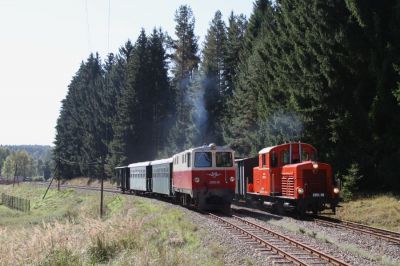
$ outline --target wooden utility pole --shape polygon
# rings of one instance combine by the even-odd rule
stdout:
[[[105,169],[104,165],[104,161],[102,159],[102,164],[101,181],[101,188],[100,209],[100,218],[103,218],[103,194],[104,178],[104,169]]]
[[[13,188],[14,186],[16,181],[17,167],[18,166],[16,162],[15,165],[15,169],[13,183]]]
[[[56,163],[56,167],[55,165],[53,176],[50,182],[50,184],[49,184],[43,197],[42,200],[46,197],[48,191],[51,186],[53,181],[56,174],[56,171],[58,171],[57,165]]]

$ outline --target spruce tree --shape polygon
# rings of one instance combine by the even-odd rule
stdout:
[[[172,71],[173,75],[172,84],[176,97],[175,122],[171,130],[168,138],[169,146],[167,149],[170,153],[176,152],[188,147],[192,146],[193,141],[192,137],[193,121],[191,116],[192,108],[188,98],[188,89],[193,77],[193,72],[197,69],[200,60],[197,54],[198,50],[197,38],[194,33],[195,21],[191,7],[184,5],[179,7],[175,14],[175,21],[176,23],[175,32],[177,39],[173,41],[173,47],[174,51],[171,56],[172,64],[173,64]]]

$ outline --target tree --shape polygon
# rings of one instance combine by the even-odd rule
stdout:
[[[181,150],[185,147],[191,146],[193,141],[191,138],[192,134],[190,132],[194,125],[191,117],[192,109],[188,99],[188,88],[193,78],[193,72],[197,69],[200,60],[197,54],[198,52],[198,38],[194,35],[195,19],[192,11],[190,7],[185,5],[179,7],[175,14],[175,21],[176,23],[175,32],[177,39],[173,40],[172,47],[175,50],[171,56],[173,77],[172,82],[172,86],[176,95],[175,122],[170,132],[170,135],[168,139],[169,145],[167,149],[171,152],[176,152]]]
[[[239,57],[234,80],[234,88],[233,95],[227,104],[228,111],[224,119],[223,128],[224,139],[231,147],[235,149],[239,155],[246,156],[257,153],[260,147],[265,145],[260,136],[260,122],[258,109],[258,93],[256,89],[256,84],[266,86],[260,82],[259,75],[261,69],[260,64],[260,59],[255,46],[256,46],[262,32],[263,24],[265,20],[270,21],[265,26],[272,24],[273,19],[273,9],[269,0],[259,0],[254,3],[253,13],[249,19],[244,37],[242,48],[239,53]]]
[[[12,153],[8,156],[4,162],[4,164],[2,170],[2,175],[8,178],[14,178],[14,176],[19,177],[28,177],[34,175],[36,171],[35,172],[34,162],[31,156],[25,151],[17,151],[19,152]]]
[[[225,101],[229,95],[228,90],[226,64],[225,60],[227,55],[227,43],[226,26],[222,19],[222,15],[220,11],[217,11],[210,25],[205,40],[203,52],[203,60],[201,65],[202,73],[204,73],[203,88],[204,86],[204,102],[208,117],[206,126],[204,140],[207,143],[214,142],[219,143],[223,142],[220,126],[224,113]]]
[[[231,96],[235,90],[234,85],[234,81],[236,77],[236,68],[238,67],[240,50],[242,50],[244,42],[244,38],[247,25],[247,21],[244,15],[236,15],[232,12],[229,18],[229,23],[227,29],[227,49],[225,57],[225,66],[227,85],[227,94]]]
[[[2,173],[2,170],[3,164],[7,157],[9,156],[10,152],[7,148],[0,147],[0,173]]]
[[[62,177],[69,178],[81,175],[91,176],[95,176],[100,174],[102,170],[100,166],[107,154],[107,144],[105,140],[107,133],[107,125],[102,112],[104,85],[103,80],[103,70],[99,56],[91,54],[86,63],[82,63],[78,71],[70,83],[67,96],[62,102],[62,106],[59,118],[57,122],[54,155],[54,159],[58,166],[59,173]]]

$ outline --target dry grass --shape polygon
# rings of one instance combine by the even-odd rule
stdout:
[[[93,179],[86,177],[78,177],[80,178],[76,178],[68,180],[65,180],[61,183],[67,185],[84,186],[99,187],[101,186],[101,182],[97,179]],[[105,179],[103,184],[105,188],[116,188],[116,183],[112,183],[109,178],[106,181]]]
[[[364,196],[350,202],[342,203],[343,208],[338,208],[337,211],[336,217],[340,219],[363,223],[372,226],[400,232],[400,196],[388,195],[384,195]]]
[[[216,253],[214,249],[201,241],[202,232],[184,216],[183,212],[175,208],[168,208],[162,203],[153,203],[146,199],[126,196],[106,196],[107,215],[105,219],[98,219],[98,195],[93,193],[51,190],[50,197],[43,202],[37,199],[42,195],[43,189],[24,186],[14,189],[0,186],[0,192],[5,190],[9,193],[15,192],[20,195],[25,189],[27,198],[31,198],[36,206],[30,214],[23,214],[0,206],[0,265],[92,265],[96,264],[119,265],[222,265],[225,251],[222,247]],[[11,216],[17,217],[20,222],[19,226],[15,226]],[[65,204],[70,201],[74,204]]]

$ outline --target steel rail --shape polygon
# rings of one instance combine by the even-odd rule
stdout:
[[[400,244],[400,233],[395,232],[377,228],[357,223],[346,221],[329,221],[324,219],[318,218],[314,218],[314,221],[319,224],[325,225],[337,228],[343,228],[355,231],[374,236],[378,237],[378,238],[386,240],[393,243]]]
[[[308,265],[307,263],[294,256],[275,245],[263,239],[243,228],[235,224],[230,222],[223,218],[211,213],[208,213],[209,216],[218,221],[234,229],[244,235],[252,239],[256,242],[272,250],[284,258],[292,262],[297,265]],[[293,245],[313,255],[317,255],[321,259],[325,260],[326,262],[334,265],[347,266],[348,264],[339,260],[324,254],[305,245],[293,240],[287,241],[289,238],[281,235],[268,229],[248,221],[237,216],[231,216],[234,218],[245,224],[262,231],[267,233],[277,238]],[[302,258],[306,260],[313,258]]]
[[[270,243],[269,243],[261,238],[234,224],[218,216],[211,213],[208,213],[209,216],[218,221],[234,229],[242,234],[247,236],[254,240],[258,243],[266,247],[268,247],[274,251],[279,255],[298,265],[303,266],[308,265],[304,263],[298,259],[284,251],[280,248]]]
[[[342,266],[349,265],[349,264],[317,250],[295,240],[285,236],[272,230],[249,221],[240,217],[233,215],[234,218],[240,220],[240,221],[258,229],[286,242],[312,254],[335,265]]]

